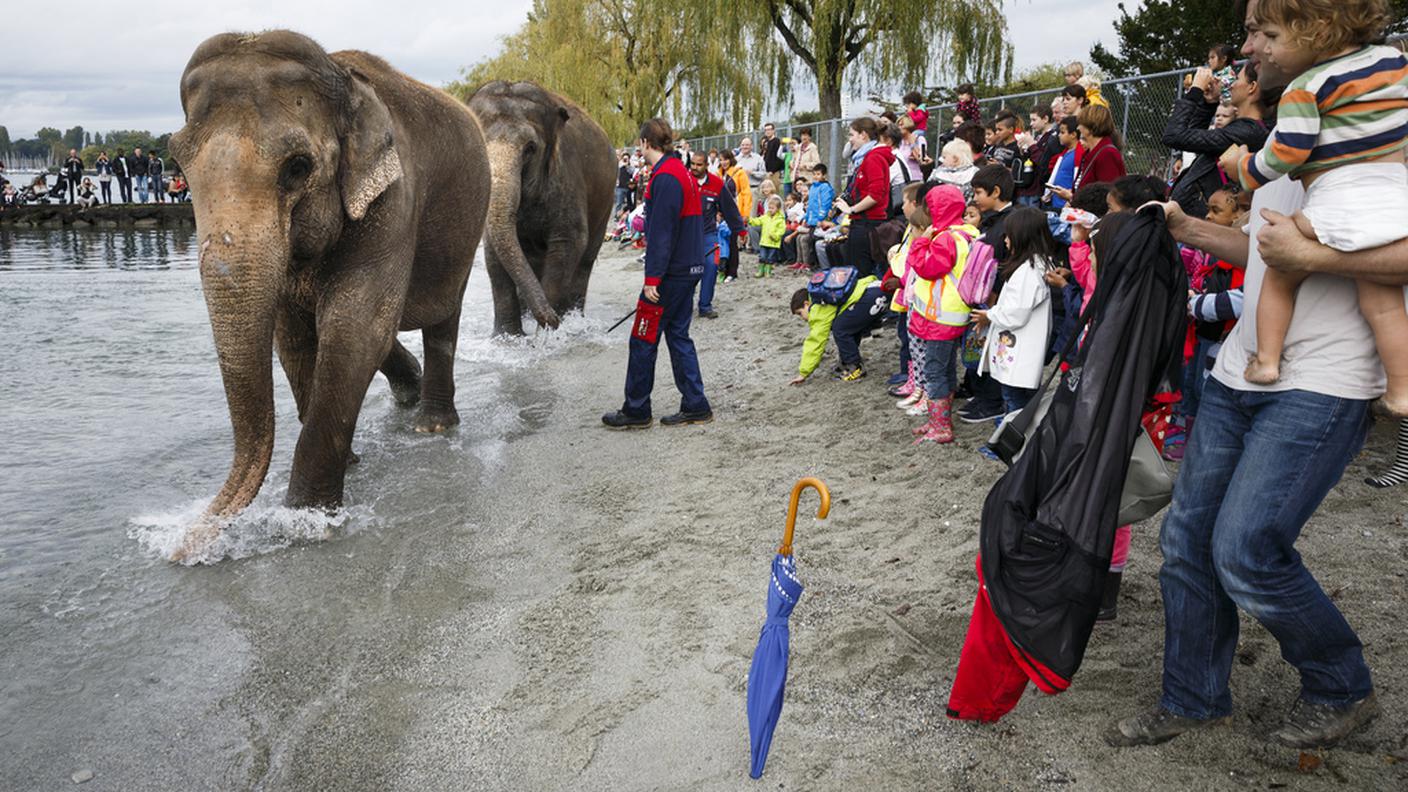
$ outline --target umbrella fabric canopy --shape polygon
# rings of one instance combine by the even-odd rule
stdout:
[[[748,678],[746,710],[750,734],[751,763],[750,776],[755,779],[761,777],[775,729],[781,713],[789,659],[789,635],[788,619],[800,598],[804,587],[796,575],[796,568],[791,547],[799,498],[802,490],[809,487],[816,489],[822,498],[817,517],[825,518],[829,512],[830,494],[824,484],[815,478],[804,478],[795,485],[792,492],[783,543],[773,560],[767,597],[766,618],[753,656]]]

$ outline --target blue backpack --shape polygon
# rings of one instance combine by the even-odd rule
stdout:
[[[811,274],[807,289],[810,300],[815,303],[839,306],[843,305],[849,297],[860,277],[858,269],[852,266],[837,266]]]

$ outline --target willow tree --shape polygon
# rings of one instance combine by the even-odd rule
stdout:
[[[749,50],[776,94],[789,95],[794,64],[799,60],[817,87],[823,117],[840,117],[842,88],[885,87],[922,88],[932,75],[941,74],[980,83],[1000,82],[1010,75],[1012,61],[1002,0],[879,0],[764,0],[742,5],[738,13],[748,18]]]
[[[446,88],[466,100],[476,87],[492,79],[533,80],[576,101],[617,141],[629,140],[644,119],[665,114],[678,121],[727,113],[737,123],[757,120],[764,102],[763,88],[746,72],[746,65],[728,48],[727,38],[715,32],[712,6],[680,0],[536,0],[524,27],[504,39],[501,53],[466,70],[462,79]]]

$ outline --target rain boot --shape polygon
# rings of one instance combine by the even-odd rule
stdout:
[[[903,399],[907,399],[914,393],[917,388],[914,372],[914,364],[912,360],[909,364],[907,378],[905,382],[893,389],[889,391],[890,395]],[[903,406],[907,406],[914,402],[910,401]]]
[[[924,396],[922,389],[914,388],[907,397],[899,400],[895,403],[896,407],[903,410],[907,410],[923,400]]]
[[[940,444],[952,443],[954,439],[950,413],[951,405],[951,398],[929,399],[928,406],[929,422],[923,427],[923,431],[915,441],[916,445],[926,441],[930,441]]]
[[[1114,621],[1117,617],[1117,605],[1118,595],[1122,578],[1122,572],[1108,572],[1100,607],[1097,617],[1097,621]]]

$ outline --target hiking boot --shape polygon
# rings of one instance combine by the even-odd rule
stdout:
[[[629,415],[621,411],[616,411],[602,416],[602,422],[608,427],[614,429],[640,429],[649,428],[653,423],[653,418],[649,416],[640,417]]]
[[[1162,744],[1188,731],[1205,728],[1223,722],[1227,718],[1214,718],[1202,720],[1177,716],[1158,705],[1150,711],[1118,721],[1109,728],[1104,736],[1105,742],[1112,747],[1126,747]]]
[[[1365,698],[1347,705],[1337,706],[1312,703],[1299,698],[1294,705],[1284,725],[1270,736],[1276,741],[1291,748],[1309,749],[1333,746],[1345,737],[1370,721],[1380,713],[1375,694],[1371,692]]]
[[[711,410],[702,410],[704,411],[685,412],[684,411],[663,417],[660,422],[662,426],[674,426],[709,423],[713,421],[713,415]]]
[[[707,309],[709,310],[700,311],[699,316],[702,318],[713,319],[717,319],[719,315],[716,310],[711,309]]]
[[[957,417],[965,423],[982,423],[1001,418],[1005,413],[1004,405],[998,404],[983,404],[976,402],[971,402],[957,411]]]
[[[1108,572],[1102,597],[1100,608],[1097,614],[1096,622],[1106,622],[1116,620],[1118,595],[1122,578],[1122,572]]]

